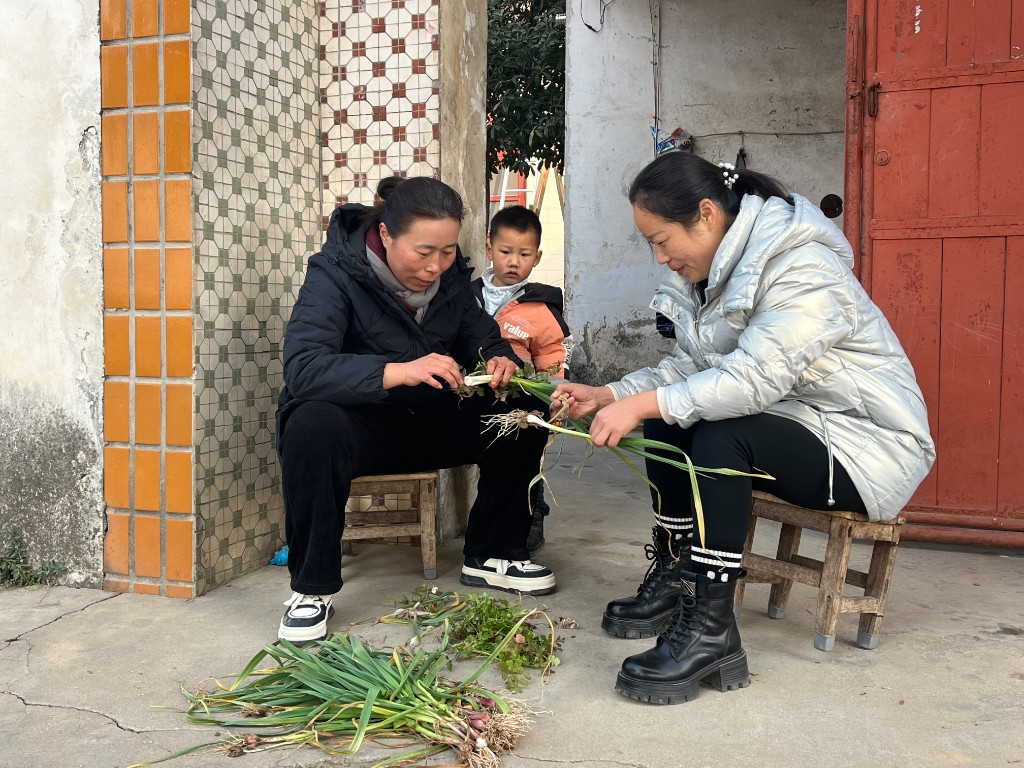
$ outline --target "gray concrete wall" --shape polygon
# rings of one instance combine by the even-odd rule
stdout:
[[[777,176],[791,189],[817,203],[826,193],[842,194],[846,6],[842,0],[794,0],[785,4],[761,0],[664,0],[660,5],[660,127],[669,131],[679,126],[697,137],[696,152],[714,161],[734,161],[742,140],[748,155],[748,167]],[[569,5],[567,49],[566,288],[569,320],[579,345],[574,355],[573,376],[597,384],[658,360],[672,345],[656,335],[649,301],[662,273],[649,249],[635,231],[626,192],[634,175],[655,156],[650,127],[655,121],[654,38],[648,4],[607,4],[602,27],[597,0]]]
[[[51,559],[66,567],[65,584],[98,587],[102,577],[102,269],[99,146],[100,89],[98,1],[35,0],[31,3],[0,3],[0,27],[5,33],[0,52],[0,212],[0,475],[0,543],[17,530],[24,536],[34,564]]]

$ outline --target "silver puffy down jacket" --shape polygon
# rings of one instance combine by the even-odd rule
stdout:
[[[854,253],[840,230],[806,199],[794,195],[794,207],[779,198],[762,199],[747,194],[713,261],[703,304],[694,285],[673,272],[657,291],[650,307],[674,321],[678,346],[656,367],[641,369],[610,385],[617,398],[655,389],[663,420],[686,428],[701,420],[719,420],[766,412],[796,420],[820,438],[855,483],[871,519],[891,519],[899,513],[932,466],[936,455],[928,425],[926,407],[910,363],[890,325],[851,272]]]

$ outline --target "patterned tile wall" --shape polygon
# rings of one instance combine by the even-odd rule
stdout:
[[[197,518],[201,538],[196,592],[201,593],[264,564],[283,539],[283,511],[273,433],[277,399],[282,383],[281,351],[284,328],[302,280],[306,259],[321,245],[320,108],[318,97],[318,7],[315,0],[194,0],[193,26],[195,108],[192,128],[194,136],[195,348],[197,413],[195,422]]]
[[[192,215],[190,111],[190,0],[104,0],[100,3],[101,51],[101,123],[104,266],[104,495],[107,506],[104,545],[104,589],[189,598],[194,594],[195,532],[193,510],[192,249]]]
[[[439,118],[439,43],[438,30],[439,0],[320,0],[319,93],[322,107],[323,227],[335,206],[348,202],[372,204],[374,191],[380,179],[391,175],[437,175],[440,165]]]

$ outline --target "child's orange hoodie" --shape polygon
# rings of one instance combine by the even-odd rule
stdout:
[[[472,286],[480,306],[493,315],[500,328],[502,336],[510,342],[516,355],[526,362],[530,362],[538,372],[557,368],[556,376],[567,376],[572,340],[571,333],[563,318],[563,296],[560,288],[539,283],[527,282],[505,288],[492,286],[490,280],[493,270],[487,269],[483,276],[473,281]]]

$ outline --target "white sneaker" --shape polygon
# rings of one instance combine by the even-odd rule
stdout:
[[[509,592],[527,595],[543,595],[553,593],[556,588],[555,578],[551,570],[528,560],[514,561],[492,558],[485,558],[466,556],[459,580],[463,585],[494,588]]]
[[[294,643],[302,643],[325,639],[327,635],[327,621],[333,615],[332,596],[293,594],[284,604],[286,608],[279,627],[278,638]]]

